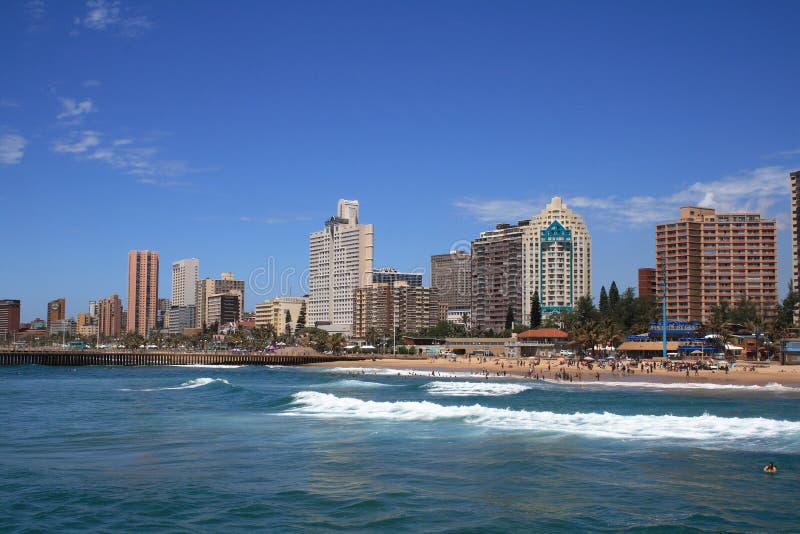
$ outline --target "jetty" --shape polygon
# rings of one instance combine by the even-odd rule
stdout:
[[[372,357],[368,355],[345,355],[323,354],[307,347],[287,347],[271,352],[217,351],[175,351],[152,349],[125,349],[105,350],[56,348],[36,349],[0,349],[0,366],[33,365],[62,366],[162,366],[185,365],[284,365],[291,366],[347,360],[364,360]]]

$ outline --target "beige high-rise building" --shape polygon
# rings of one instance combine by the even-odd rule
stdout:
[[[128,298],[127,331],[134,332],[146,337],[156,328],[158,293],[159,255],[157,251],[130,251],[128,261]]]
[[[524,228],[522,263],[523,280],[522,285],[523,311],[520,322],[530,324],[531,299],[535,291],[538,291],[541,309],[544,315],[555,313],[561,310],[572,310],[580,297],[591,295],[591,237],[582,217],[574,212],[558,197],[553,197],[544,210],[530,220]]]
[[[123,312],[122,303],[118,295],[114,294],[108,298],[99,300],[98,305],[98,325],[100,334],[105,337],[114,337],[119,336],[122,331],[122,326]]]
[[[363,338],[373,334],[385,337],[394,335],[415,334],[422,330],[436,326],[439,319],[439,294],[437,289],[411,286],[406,282],[397,282],[393,283],[377,283],[356,289],[354,293],[354,311],[353,336]]]
[[[776,221],[762,219],[759,213],[716,213],[713,208],[681,207],[679,221],[656,225],[656,270],[658,299],[663,298],[663,270],[666,269],[667,296],[667,320],[708,322],[711,308],[723,301],[727,301],[732,305],[743,299],[753,302],[766,320],[773,318],[778,299],[776,245]]]
[[[195,306],[196,302],[196,297],[197,283],[199,280],[199,261],[196,257],[177,261],[172,263],[172,297],[170,302],[172,306],[184,307],[189,306]]]
[[[281,335],[287,333],[286,311],[290,313],[289,331],[294,333],[301,308],[306,301],[306,297],[288,296],[281,296],[266,301],[255,306],[256,319],[255,317],[256,327],[263,327],[269,325],[274,326],[277,334]]]
[[[195,328],[203,328],[211,324],[216,321],[209,321],[208,314],[208,299],[214,295],[225,294],[237,294],[239,298],[239,306],[238,317],[242,317],[244,312],[244,280],[235,280],[233,273],[227,272],[223,272],[218,280],[208,278],[197,281],[196,297]]]
[[[326,221],[324,230],[310,234],[309,265],[308,326],[322,326],[333,331],[351,332],[353,320],[353,293],[356,288],[371,284],[374,259],[374,229],[372,224],[359,224],[359,203],[354,200],[339,200],[337,215]]]

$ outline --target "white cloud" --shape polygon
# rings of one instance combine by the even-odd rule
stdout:
[[[139,178],[135,182],[142,184],[168,188],[173,187],[184,187],[192,185],[190,182],[182,181],[168,181],[150,178]]]
[[[520,200],[503,199],[493,200],[481,200],[473,198],[469,198],[453,202],[454,206],[465,211],[474,218],[483,222],[507,222],[528,219],[537,213],[540,212],[544,203],[544,199]]]
[[[53,146],[53,150],[58,153],[84,154],[92,148],[99,145],[101,134],[98,132],[87,130],[82,132],[73,132],[69,139],[63,139],[56,142]]]
[[[794,158],[800,155],[800,147],[795,149],[785,150],[772,153],[765,156],[765,158],[770,159],[781,159]]]
[[[97,110],[90,99],[87,99],[79,102],[75,99],[69,98],[59,98],[62,105],[62,110],[57,117],[59,119],[78,117],[85,114],[96,112]]]
[[[710,181],[698,181],[665,196],[595,197],[579,196],[564,199],[568,206],[603,224],[610,229],[630,224],[639,226],[648,225],[676,219],[680,206],[712,207],[721,212],[746,211],[759,212],[765,216],[778,218],[773,209],[776,204],[789,198],[789,169],[778,166],[768,166],[745,171]],[[454,206],[464,210],[475,219],[485,222],[510,222],[530,217],[543,209],[546,200],[484,200],[469,199],[452,202]]]
[[[115,146],[120,146],[129,145],[134,142],[133,141],[132,139],[122,138],[124,139],[118,139],[113,141],[112,144]]]
[[[0,108],[20,108],[19,103],[11,99],[5,98],[0,98]]]
[[[119,0],[88,0],[86,3],[87,11],[85,15],[75,19],[75,24],[95,31],[114,31],[130,37],[139,35],[152,27],[152,23],[144,16],[132,14],[130,9],[123,6]]]
[[[83,82],[82,85],[85,88],[93,88],[97,87],[101,85],[101,82],[97,80],[90,79]]]
[[[27,144],[27,140],[21,136],[13,134],[8,134],[4,135],[0,135],[0,164],[4,164],[8,165],[20,163],[24,155],[24,148]]]

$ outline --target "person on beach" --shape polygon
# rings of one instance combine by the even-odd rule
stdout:
[[[778,470],[776,466],[771,462],[763,468],[764,472],[771,473],[776,473]]]

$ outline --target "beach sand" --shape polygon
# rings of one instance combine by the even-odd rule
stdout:
[[[800,385],[800,366],[783,366],[775,362],[762,362],[740,361],[727,373],[720,370],[701,370],[696,373],[692,370],[687,378],[685,372],[670,371],[657,368],[651,373],[643,372],[637,364],[634,368],[632,361],[633,374],[618,371],[614,372],[606,365],[604,369],[595,364],[591,371],[585,366],[568,365],[566,361],[555,358],[539,360],[539,364],[534,366],[534,373],[546,379],[553,379],[558,372],[563,370],[573,377],[573,381],[597,381],[597,372],[601,381],[614,381],[667,382],[754,385],[763,385],[773,383],[795,387]],[[412,370],[428,376],[433,372],[452,373],[473,373],[479,376],[482,371],[487,371],[490,377],[497,377],[499,373],[506,376],[527,377],[531,363],[536,363],[536,358],[522,359],[523,365],[519,365],[517,360],[501,358],[470,359],[465,356],[454,358],[431,358],[425,359],[381,358],[361,360],[345,360],[312,365],[327,367],[348,368],[362,368]]]

